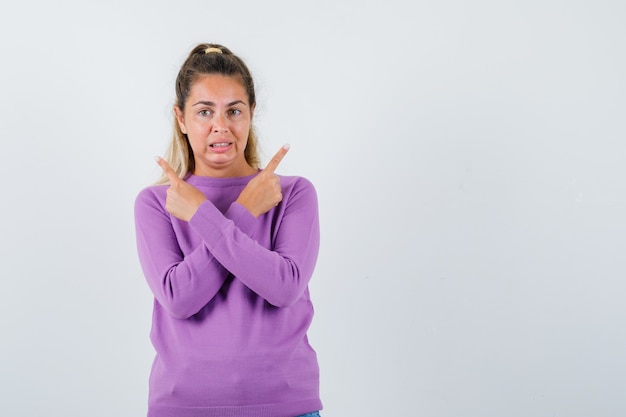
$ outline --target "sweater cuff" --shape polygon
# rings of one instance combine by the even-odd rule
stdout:
[[[258,224],[257,218],[254,217],[244,206],[237,202],[233,202],[225,214],[225,217],[231,219],[240,230],[250,237],[255,230]]]
[[[232,203],[228,210],[223,214],[208,200],[201,204],[194,216],[190,219],[189,224],[200,232],[202,236],[212,235],[216,238],[221,239],[221,232],[228,222],[232,222],[239,230],[248,236],[252,235],[256,228],[258,223],[256,218],[243,206],[237,202]]]

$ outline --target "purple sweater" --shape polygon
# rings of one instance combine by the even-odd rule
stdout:
[[[252,177],[216,178],[190,175],[186,180],[205,194],[207,199],[188,223],[175,218],[165,210],[167,185],[152,186],[140,191],[135,204],[135,219],[139,259],[149,286],[155,297],[151,338],[156,354],[150,375],[148,417],[291,417],[319,410],[322,406],[319,396],[319,372],[316,354],[307,341],[307,330],[314,316],[308,286],[317,260],[319,245],[319,226],[317,197],[313,184],[301,177],[280,177],[283,199],[277,207],[256,218],[235,200]]]

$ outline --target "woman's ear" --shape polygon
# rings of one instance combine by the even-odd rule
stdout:
[[[184,122],[184,117],[183,112],[178,106],[174,106],[174,111],[179,127],[183,134],[187,134],[186,128]]]

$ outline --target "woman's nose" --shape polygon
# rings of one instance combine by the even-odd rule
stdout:
[[[213,120],[213,131],[216,132],[225,132],[228,130],[227,126],[227,122],[224,116],[222,115],[216,115]]]

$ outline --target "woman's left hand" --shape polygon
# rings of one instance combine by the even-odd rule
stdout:
[[[157,162],[169,180],[170,186],[167,191],[166,206],[166,210],[175,217],[188,222],[196,212],[199,206],[207,199],[198,189],[182,180],[164,159],[157,157]]]
[[[289,145],[284,145],[269,162],[265,169],[264,169],[248,183],[244,189],[240,194],[236,201],[242,205],[256,218],[274,208],[281,202],[283,197],[280,182],[280,178],[274,172],[289,149]]]

